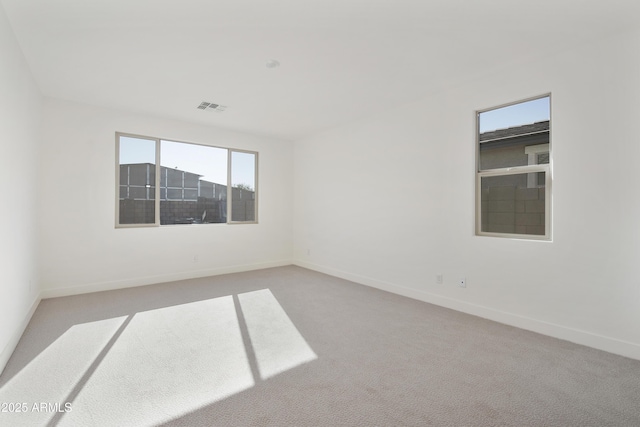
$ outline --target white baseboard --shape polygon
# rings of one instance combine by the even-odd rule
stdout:
[[[9,341],[0,354],[0,375],[2,373],[28,325],[41,300],[41,295],[38,295],[35,299],[19,327],[14,332]]]
[[[463,301],[448,297],[408,288],[366,277],[299,260],[295,260],[292,264],[305,268],[396,294],[473,315],[522,329],[534,332],[630,358],[640,360],[640,345],[635,343],[595,334],[590,332],[547,322]]]
[[[192,279],[225,274],[243,272],[261,269],[291,265],[291,260],[280,261],[224,267],[220,268],[196,270],[162,275],[154,275],[123,280],[100,282],[77,286],[42,290],[41,295],[42,299],[76,295],[95,292],[106,291],[175,281]]]

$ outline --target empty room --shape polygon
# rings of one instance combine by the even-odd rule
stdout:
[[[423,0],[325,1],[189,0],[0,0],[0,128],[2,200],[0,219],[0,426],[640,426],[640,145],[640,2],[630,0],[591,1],[543,0],[536,2]]]

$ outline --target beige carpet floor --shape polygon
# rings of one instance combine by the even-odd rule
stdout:
[[[291,266],[42,301],[0,380],[0,426],[517,426],[640,426],[640,362],[365,287],[333,277]]]

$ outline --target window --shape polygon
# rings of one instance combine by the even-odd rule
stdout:
[[[122,227],[219,223],[257,223],[257,173],[258,153],[254,152],[165,140],[157,138],[116,133],[117,175],[116,227]]]
[[[477,112],[477,131],[476,234],[481,235],[535,239],[551,239],[551,187],[550,94],[540,97],[500,107]]]

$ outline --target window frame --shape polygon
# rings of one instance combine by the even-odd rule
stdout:
[[[221,225],[258,224],[258,208],[259,152],[251,150],[232,148],[199,143],[189,142],[172,139],[156,137],[123,132],[115,132],[115,219],[114,217],[115,228],[135,228],[158,227],[168,227],[186,225],[186,224],[160,224],[160,218],[161,167],[161,141],[167,141],[175,143],[194,145],[227,150],[227,181],[224,185],[226,186],[226,198],[227,222],[199,224],[187,224],[193,226],[204,225]],[[154,223],[146,223],[120,224],[120,137],[127,137],[147,140],[155,142],[155,165],[156,169],[155,178]],[[233,190],[231,183],[232,173],[232,154],[235,152],[254,154],[254,220],[248,221],[232,221]]]
[[[475,115],[475,191],[475,236],[483,236],[527,240],[552,241],[552,173],[553,169],[552,140],[552,97],[550,92],[542,95],[532,97],[480,110],[476,110]],[[480,162],[480,115],[483,113],[544,98],[549,98],[549,134],[548,143],[549,163],[543,164],[534,164],[482,170]],[[545,231],[544,235],[482,231],[482,178],[514,175],[519,174],[540,173],[545,172]],[[540,153],[540,147],[546,144],[537,144],[531,154],[535,154],[535,159]]]

